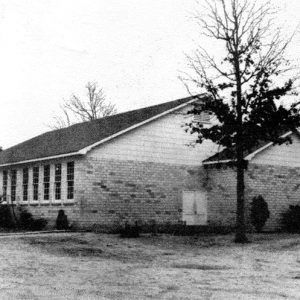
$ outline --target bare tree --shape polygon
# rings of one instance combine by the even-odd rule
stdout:
[[[71,122],[69,114],[67,110],[64,106],[65,105],[60,105],[61,113],[61,115],[54,116],[53,118],[54,122],[48,126],[52,129],[58,129],[67,127],[72,125],[74,123],[72,122]]]
[[[67,100],[61,105],[61,115],[55,116],[54,119],[54,124],[49,127],[56,129],[66,127],[78,122],[85,121],[89,121],[108,116],[115,114],[117,111],[114,104],[106,101],[105,96],[102,89],[97,87],[97,83],[88,82],[86,86],[87,92],[87,99],[83,100],[74,94]]]
[[[201,26],[203,35],[224,46],[224,57],[214,57],[211,49],[199,47],[194,55],[188,57],[189,65],[192,70],[192,74],[188,74],[187,80],[198,88],[206,90],[211,96],[210,100],[202,106],[195,106],[192,113],[199,114],[204,110],[212,111],[216,116],[219,123],[209,128],[203,128],[200,123],[193,122],[189,124],[192,133],[197,133],[199,144],[205,139],[209,139],[226,149],[234,158],[237,175],[237,187],[236,242],[246,242],[244,203],[244,173],[247,163],[244,158],[247,153],[256,147],[260,141],[279,143],[287,141],[291,142],[290,137],[282,137],[282,130],[295,130],[300,126],[299,111],[299,103],[291,104],[288,108],[277,102],[283,96],[295,94],[295,84],[298,76],[286,74],[294,69],[286,59],[284,53],[291,39],[283,39],[280,30],[274,27],[273,20],[274,12],[269,1],[259,5],[257,1],[243,0],[207,0],[205,14],[196,16],[198,22]],[[290,77],[280,77],[285,74]]]

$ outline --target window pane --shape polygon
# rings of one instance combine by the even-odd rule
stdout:
[[[23,184],[28,184],[28,168],[24,168],[23,171]]]
[[[28,186],[23,185],[23,201],[27,201],[28,199]]]
[[[59,182],[55,182],[55,199],[57,200],[61,199],[61,183]]]
[[[74,197],[74,162],[68,162],[67,165],[67,199],[73,199]]]
[[[28,179],[29,181],[28,172],[28,168],[24,168],[23,171],[23,201],[27,201],[28,199]]]
[[[8,176],[8,172],[9,171],[5,170],[3,172],[3,201],[6,201],[7,199],[7,192]]]
[[[33,186],[33,200],[38,200],[38,186],[39,185],[35,184]]]
[[[61,180],[61,164],[56,164],[55,167],[55,182],[60,182]]]
[[[33,170],[33,200],[38,200],[38,195],[39,179],[39,167],[34,167]]]
[[[49,190],[50,192],[49,186],[50,186],[48,182],[47,182],[45,183],[44,184],[44,200],[49,200]]]
[[[12,170],[11,173],[11,200],[13,203],[16,199],[16,188],[17,174],[16,170]]]
[[[72,181],[68,181],[67,192],[67,199],[73,199],[74,197],[74,182]]]
[[[55,199],[57,200],[61,199],[61,164],[55,164]]]
[[[44,200],[49,200],[50,181],[50,165],[45,165],[44,168]]]
[[[44,168],[44,182],[49,182],[50,180],[50,165],[45,165]]]

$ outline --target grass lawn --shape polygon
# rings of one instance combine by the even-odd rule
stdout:
[[[144,236],[138,239],[123,239],[115,235],[84,233],[57,233],[26,236],[0,237],[1,248],[0,255],[0,299],[300,299],[300,235],[266,234],[249,236],[253,242],[245,245],[236,245],[232,243],[233,235],[185,237],[162,235],[156,237]]]

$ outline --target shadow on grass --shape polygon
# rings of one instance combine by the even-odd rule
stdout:
[[[185,269],[202,270],[206,271],[213,270],[227,270],[231,268],[225,266],[211,265],[207,265],[189,264],[175,264],[171,266],[174,268]]]
[[[55,237],[29,237],[23,238],[24,241],[33,246],[38,247],[42,250],[45,250],[53,254],[58,254],[70,256],[74,257],[81,256],[96,256],[98,257],[103,255],[103,249],[96,246],[86,240],[81,239],[77,237]]]
[[[125,245],[121,243],[116,243],[111,239],[100,239],[95,235],[90,236],[86,235],[84,236],[65,236],[61,237],[57,236],[29,237],[23,237],[22,240],[29,245],[40,249],[53,255],[75,257],[90,257],[106,259],[111,259],[121,261],[152,261],[156,255],[144,253],[135,245]]]
[[[84,240],[74,237],[39,237],[41,238],[33,237],[30,237],[26,238],[22,238],[26,241],[31,245],[39,245],[43,246],[51,244],[51,245],[55,244],[70,243],[77,244],[81,244],[88,245],[89,243],[88,241]]]

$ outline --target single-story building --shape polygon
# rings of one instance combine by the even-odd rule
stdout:
[[[235,174],[233,169],[226,164],[231,158],[215,158],[219,148],[209,141],[193,146],[196,137],[186,132],[185,124],[193,117],[187,113],[196,101],[205,101],[206,95],[198,95],[82,123],[45,133],[5,150],[0,153],[0,191],[3,196],[4,201],[25,207],[35,216],[47,218],[49,226],[53,226],[59,210],[64,210],[73,226],[83,228],[99,227],[108,228],[138,221],[142,223],[177,224],[183,221],[190,225],[235,226]],[[264,145],[246,157],[250,161],[246,176],[246,203],[254,196],[261,194],[269,204],[271,215],[267,225],[268,230],[278,228],[280,213],[291,204],[299,203],[300,189],[300,142],[297,135],[292,145],[273,146],[270,144]],[[210,119],[204,113],[200,121],[209,126]]]

